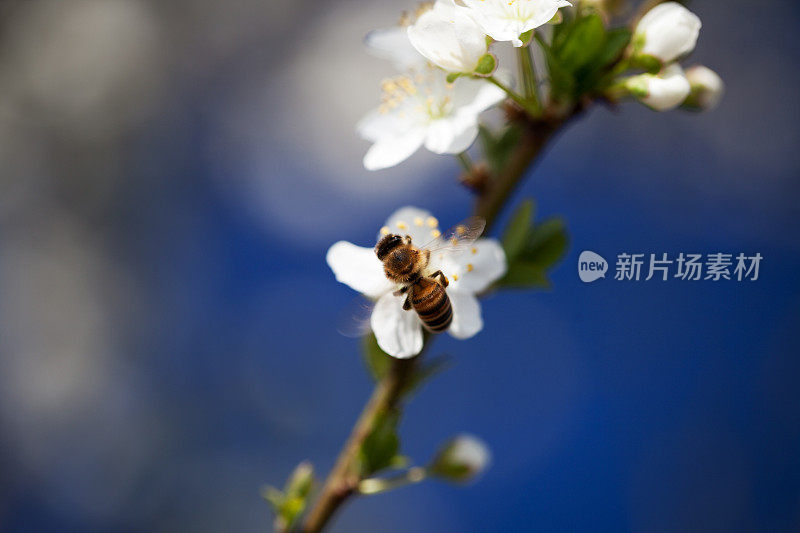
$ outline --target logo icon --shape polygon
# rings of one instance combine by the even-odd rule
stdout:
[[[590,283],[595,281],[600,278],[605,278],[605,275],[608,270],[608,263],[603,257],[596,253],[591,251],[584,251],[579,255],[578,266],[578,273],[581,280],[586,283]]]

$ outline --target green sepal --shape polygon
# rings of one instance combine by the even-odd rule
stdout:
[[[490,53],[487,53],[480,58],[476,67],[473,73],[478,76],[485,77],[491,76],[497,68],[497,61],[494,55]]]
[[[382,412],[377,415],[370,433],[364,440],[359,451],[359,459],[358,464],[361,477],[369,476],[393,465],[398,454],[400,443],[396,430],[399,416],[396,411]]]
[[[446,81],[448,83],[454,83],[457,79],[463,75],[465,74],[463,73],[456,72],[452,72],[447,74]]]

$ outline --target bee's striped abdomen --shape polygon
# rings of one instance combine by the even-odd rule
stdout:
[[[452,321],[452,308],[450,300],[444,288],[437,282],[427,278],[423,278],[414,285],[411,297],[411,305],[418,314],[421,320],[427,329],[432,332],[437,333],[444,331],[449,327]]]

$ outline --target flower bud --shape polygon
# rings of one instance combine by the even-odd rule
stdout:
[[[430,474],[453,482],[467,482],[474,478],[486,469],[490,460],[490,453],[486,445],[479,439],[473,436],[464,434],[455,437],[446,443],[437,454],[428,468]]]
[[[484,33],[468,13],[467,8],[455,4],[453,0],[437,0],[433,7],[421,14],[412,26],[407,29],[408,37],[413,47],[423,56],[436,65],[449,72],[464,73],[474,72],[482,58],[487,54],[488,46]]]
[[[717,73],[706,67],[701,65],[697,65],[690,68],[686,71],[686,76],[690,84],[691,92],[683,105],[688,108],[698,110],[706,111],[715,108],[719,103],[724,92],[725,86],[723,81]]]
[[[667,2],[658,5],[646,13],[637,26],[633,40],[637,54],[655,57],[664,63],[669,63],[691,52],[696,44],[701,26],[701,21],[696,15],[677,2]]]
[[[649,74],[643,74],[629,78],[625,83],[625,88],[635,97],[656,111],[666,111],[677,107],[686,99],[690,92],[690,85],[679,65],[673,64],[657,75]]]

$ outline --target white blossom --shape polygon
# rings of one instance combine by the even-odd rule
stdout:
[[[364,157],[364,166],[369,170],[377,170],[394,166],[410,156],[423,145],[429,150],[438,154],[455,154],[463,152],[473,143],[478,134],[478,118],[481,113],[505,99],[505,92],[481,79],[460,78],[453,83],[448,83],[444,72],[427,65],[415,72],[385,80],[382,84],[382,102],[379,108],[371,112],[358,123],[357,130],[361,137],[374,143]]]
[[[570,2],[563,0],[462,0],[463,4],[469,8],[469,13],[473,19],[488,36],[497,41],[510,41],[516,47],[522,46],[523,42],[520,37],[522,34],[548,23],[558,12],[559,8],[571,6]]]
[[[695,47],[702,24],[699,18],[693,13],[677,2],[667,2],[658,5],[646,13],[637,26],[634,37],[634,41],[639,53],[656,57],[664,63],[669,63],[691,52]]]
[[[384,272],[383,265],[372,248],[359,247],[343,240],[334,244],[327,252],[326,260],[338,280],[376,302],[369,321],[381,350],[392,356],[399,358],[408,358],[417,355],[423,347],[422,323],[415,310],[403,310],[404,295],[396,296],[392,293],[401,287],[389,281]],[[441,269],[450,282],[446,290],[451,302],[453,317],[448,331],[454,338],[467,339],[478,333],[483,327],[480,304],[476,296],[505,274],[507,266],[504,252],[498,240],[481,237],[467,250],[460,254],[432,255],[427,274]],[[381,229],[379,237],[390,232],[410,236],[415,246],[422,246],[438,238],[441,234],[438,221],[427,211],[412,207],[404,207],[395,212]]]
[[[686,70],[686,75],[691,87],[691,94],[690,98],[692,106],[702,110],[710,110],[714,108],[719,104],[725,89],[724,83],[720,76],[714,71],[702,65],[696,65]]]
[[[427,60],[412,46],[408,36],[408,26],[398,25],[391,27],[371,31],[365,38],[365,43],[370,54],[381,59],[385,59],[391,62],[399,72],[417,71],[425,67]]]
[[[491,454],[487,446],[481,439],[469,434],[461,434],[448,441],[433,460],[429,468],[432,474],[449,480],[461,482],[468,481],[483,472],[488,466],[491,460]]]
[[[407,30],[408,38],[416,50],[434,64],[449,72],[470,73],[474,72],[480,60],[488,51],[488,44],[482,30],[471,17],[467,8],[455,4],[454,0],[437,0],[430,9],[420,14],[417,19]]]
[[[643,74],[629,78],[625,84],[628,90],[641,101],[656,111],[667,111],[680,105],[690,93],[691,87],[680,65],[672,64],[657,75]]]

